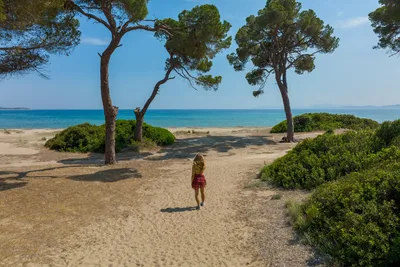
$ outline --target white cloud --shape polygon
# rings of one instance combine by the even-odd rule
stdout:
[[[347,20],[339,21],[339,27],[342,28],[353,28],[361,26],[365,24],[369,23],[369,21],[368,17],[355,17],[357,18],[352,18]]]
[[[108,43],[110,42],[106,39],[98,38],[85,37],[81,39],[81,43],[90,45],[103,46],[110,44]]]
[[[344,12],[343,11],[340,11],[336,14],[340,17],[344,15]]]

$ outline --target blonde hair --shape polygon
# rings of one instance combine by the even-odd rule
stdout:
[[[192,169],[194,174],[202,174],[204,171],[206,167],[205,160],[203,156],[199,154],[198,153],[194,159],[193,164],[193,165]]]

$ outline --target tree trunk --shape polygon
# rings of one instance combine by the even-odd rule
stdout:
[[[101,88],[101,93],[104,112],[105,118],[106,134],[105,147],[105,153],[104,157],[106,166],[107,165],[115,164],[117,162],[116,158],[115,145],[116,120],[118,113],[118,107],[113,106],[110,94],[109,83],[109,65],[110,59],[112,54],[118,46],[121,38],[119,37],[113,39],[108,47],[101,56],[100,70]]]
[[[290,101],[289,99],[287,87],[284,86],[286,85],[281,85],[280,88],[281,93],[284,105],[285,115],[286,113],[287,127],[287,142],[294,142],[294,126],[292,113],[290,105]]]
[[[135,113],[136,121],[134,136],[134,140],[138,142],[141,142],[143,137],[143,129],[144,115],[140,110],[140,108],[136,108],[134,112]]]
[[[151,95],[144,105],[142,111],[139,107],[134,110],[135,115],[136,119],[136,123],[134,136],[134,140],[138,142],[142,142],[143,132],[143,127],[144,117],[150,105],[155,98],[159,90],[161,85],[165,84],[168,80],[174,79],[175,78],[170,78],[170,75],[174,68],[173,59],[173,54],[170,54],[170,65],[163,79],[157,82],[153,89],[153,91]]]

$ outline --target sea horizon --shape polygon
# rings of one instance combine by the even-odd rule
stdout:
[[[283,109],[269,108],[271,109],[152,109],[148,111],[145,117],[145,121],[151,125],[168,128],[191,127],[211,127],[215,128],[234,127],[271,127],[284,120],[285,120],[285,114]],[[102,109],[32,109],[30,110],[0,110],[0,129],[62,129],[71,126],[83,123],[89,123],[99,125],[104,123],[104,115]],[[400,113],[398,108],[389,109],[363,108],[350,108],[344,109],[342,108],[310,109],[293,109],[292,112],[294,116],[300,115],[305,113],[324,112],[335,114],[351,114],[363,118],[367,118],[375,120],[379,122],[395,120],[400,118]],[[133,109],[119,109],[118,119],[135,119]]]

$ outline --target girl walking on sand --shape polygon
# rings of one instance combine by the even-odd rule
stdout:
[[[203,156],[198,154],[197,154],[193,162],[192,170],[191,183],[192,187],[195,191],[195,197],[197,204],[197,208],[195,209],[199,210],[200,206],[204,206],[205,202],[205,194],[206,180],[204,175],[205,165],[205,161]],[[201,192],[201,199],[202,201],[200,203],[199,196],[199,192]]]

